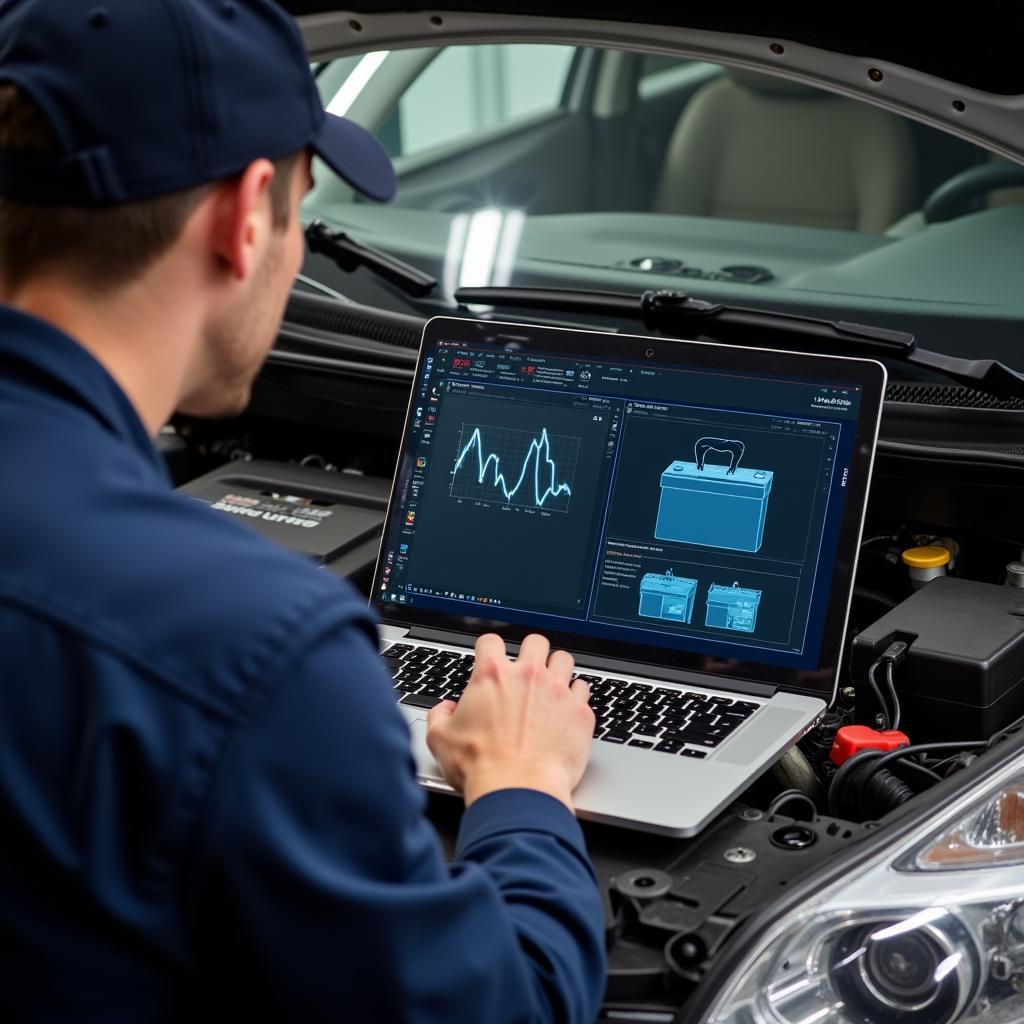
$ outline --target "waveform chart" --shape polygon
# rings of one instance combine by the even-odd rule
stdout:
[[[458,452],[452,472],[450,493],[452,498],[489,502],[550,512],[568,512],[581,440],[577,437],[552,434],[543,426],[534,431],[515,428],[467,424],[461,428]]]

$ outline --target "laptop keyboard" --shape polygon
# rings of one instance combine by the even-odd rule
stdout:
[[[726,739],[762,705],[753,702],[675,689],[653,683],[634,682],[586,673],[576,673],[591,686],[590,704],[597,718],[594,734],[596,740],[692,758],[702,758]],[[468,683],[475,659],[469,654],[399,643],[389,647],[381,658],[394,682],[394,687],[401,704],[428,709],[445,699],[458,701]]]

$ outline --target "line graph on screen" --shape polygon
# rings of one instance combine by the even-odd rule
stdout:
[[[552,434],[544,427],[531,430],[464,423],[460,433],[459,447],[451,477],[451,498],[496,502],[504,505],[563,512],[568,512],[581,438]]]

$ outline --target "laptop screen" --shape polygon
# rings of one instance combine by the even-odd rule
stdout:
[[[500,325],[477,326],[440,318],[427,327],[374,592],[375,602],[387,620],[458,623],[476,633],[500,623],[509,637],[536,630],[575,640],[572,646],[698,668],[728,666],[742,676],[780,678],[777,670],[832,671],[838,654],[835,639],[823,660],[829,614],[838,590],[845,620],[856,547],[838,559],[843,524],[859,534],[869,466],[860,466],[854,490],[850,471],[873,444],[884,370],[873,362],[759,352],[720,346]],[[868,440],[864,445],[865,388],[871,389]],[[832,688],[823,678],[806,689]]]

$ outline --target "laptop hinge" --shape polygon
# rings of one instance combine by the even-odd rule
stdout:
[[[594,654],[574,652],[578,668],[589,668],[605,673],[618,673],[635,677],[643,677],[767,698],[777,693],[779,688],[775,685],[680,669],[614,659]],[[409,627],[408,638],[472,647],[475,643],[476,635],[419,626]],[[518,652],[519,644],[508,641],[506,645],[511,654]]]
[[[463,646],[473,647],[478,637],[472,634],[449,630],[438,629],[414,625],[408,628],[407,639],[417,639]],[[518,643],[507,641],[506,646],[511,653],[516,653],[519,647]]]

